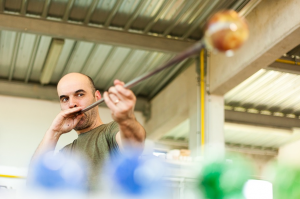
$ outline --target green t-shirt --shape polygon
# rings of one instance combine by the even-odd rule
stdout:
[[[116,135],[119,130],[117,122],[112,122],[107,124],[103,124],[87,132],[78,135],[78,138],[76,139],[70,144],[64,147],[61,151],[63,154],[69,157],[81,155],[85,158],[90,168],[88,171],[88,180],[87,184],[89,189],[93,190],[98,187],[97,183],[99,183],[99,176],[104,163],[108,161],[113,156],[118,155],[120,151],[116,139]]]

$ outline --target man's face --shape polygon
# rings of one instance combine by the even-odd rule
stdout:
[[[87,77],[80,74],[72,73],[63,77],[58,84],[57,89],[60,100],[61,109],[64,110],[76,107],[80,107],[84,108],[88,106],[97,100],[98,100],[100,94],[96,93],[96,97],[91,84]],[[97,106],[91,110],[84,113],[85,114],[73,130],[82,130],[87,128],[91,126],[95,120],[97,116],[98,112],[97,111]]]

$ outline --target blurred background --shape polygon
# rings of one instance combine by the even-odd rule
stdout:
[[[208,51],[186,60],[168,69],[132,88],[137,97],[136,116],[147,132],[147,139],[144,154],[153,154],[162,158],[168,163],[170,171],[165,178],[174,189],[174,198],[184,198],[184,189],[195,177],[186,173],[185,167],[209,153],[220,154],[231,152],[244,156],[256,167],[249,186],[260,187],[255,180],[268,180],[264,175],[264,168],[272,161],[299,163],[300,159],[296,152],[300,149],[300,101],[299,92],[300,78],[299,74],[300,44],[299,32],[300,14],[296,9],[299,4],[296,0],[280,1],[262,0],[72,0],[0,0],[0,111],[0,187],[17,190],[25,186],[25,180],[29,163],[32,155],[60,108],[56,90],[56,84],[62,76],[70,72],[80,72],[92,77],[98,90],[102,93],[112,85],[115,78],[126,82],[146,72],[156,68],[202,38],[207,19],[218,10],[233,9],[247,19],[250,31],[250,37],[247,43],[230,57]],[[57,147],[57,151],[78,137],[74,131],[61,137]],[[104,122],[111,122],[110,112],[104,104],[99,108],[101,117]]]

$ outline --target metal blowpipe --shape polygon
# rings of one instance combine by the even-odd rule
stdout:
[[[204,46],[201,41],[199,41],[191,47],[179,54],[164,64],[158,68],[152,71],[137,77],[124,85],[125,88],[130,88],[147,79],[165,69],[177,63],[178,63],[187,58],[198,53]],[[99,100],[90,105],[82,110],[81,112],[85,112],[104,102],[104,100],[103,98]]]
[[[204,39],[197,42],[192,46],[184,51],[180,53],[170,60],[156,69],[141,76],[137,77],[124,85],[125,88],[130,88],[167,68],[188,58],[200,52],[202,48],[206,47],[215,51],[228,52],[228,53],[238,48],[247,40],[249,33],[248,26],[245,20],[238,15],[239,14],[232,10],[225,10],[215,14],[208,20],[205,31]],[[83,109],[81,112],[85,112],[104,102],[103,98]]]

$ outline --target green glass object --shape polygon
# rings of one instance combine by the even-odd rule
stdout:
[[[284,198],[291,199],[299,199],[300,197],[300,166],[296,166],[284,164],[279,164],[281,165],[277,165],[273,181],[273,187],[274,199],[280,199]]]
[[[251,177],[252,170],[249,164],[243,160],[239,159],[229,161],[223,160],[218,160],[207,164],[203,167],[200,175],[198,176],[197,187],[205,199],[244,199],[243,192],[243,188],[245,184]]]

